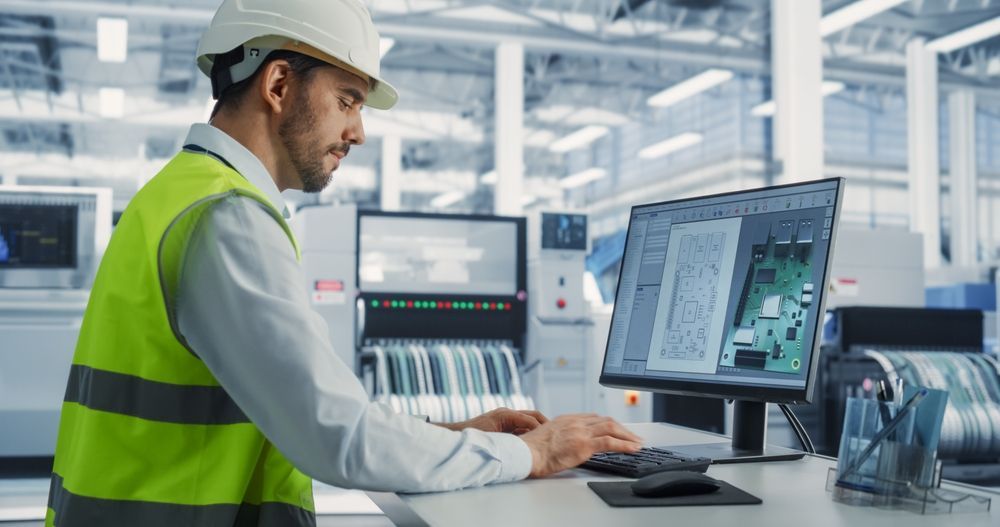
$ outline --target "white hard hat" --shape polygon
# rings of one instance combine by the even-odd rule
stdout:
[[[368,11],[359,0],[224,0],[201,39],[197,51],[197,62],[200,70],[213,79],[213,91],[217,97],[222,88],[216,88],[217,79],[213,78],[213,66],[218,56],[227,57],[223,74],[229,76],[226,85],[249,78],[270,52],[279,49],[295,51],[332,64],[368,79],[370,88],[365,105],[379,109],[390,109],[396,102],[399,96],[394,88],[380,77],[380,58],[379,37]],[[225,55],[235,50],[239,51],[236,58]]]

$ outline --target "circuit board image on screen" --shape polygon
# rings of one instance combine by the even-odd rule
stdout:
[[[803,365],[803,343],[814,292],[812,261],[814,222],[812,218],[798,219],[781,219],[771,224],[767,236],[752,245],[752,256],[745,272],[737,269],[736,274],[743,273],[745,277],[736,310],[725,338],[719,364],[723,366],[762,370],[779,373],[798,374]]]

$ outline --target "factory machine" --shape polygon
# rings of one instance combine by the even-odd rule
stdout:
[[[352,205],[302,208],[295,221],[297,233],[302,241],[303,264],[313,305],[328,322],[334,346],[341,359],[357,371],[374,399],[387,403],[400,412],[425,415],[438,422],[462,421],[498,407],[533,409],[535,404],[521,383],[527,312],[526,224],[523,218],[358,211]]]
[[[835,456],[838,449],[846,398],[850,397],[875,398],[874,387],[882,378],[893,382],[899,376],[905,383],[949,391],[949,399],[944,418],[938,456],[944,463],[943,477],[950,479],[988,485],[1000,485],[1000,363],[993,357],[983,352],[983,313],[977,310],[864,307],[846,307],[835,310],[827,324],[818,388],[819,430],[813,432],[819,451]]]
[[[593,398],[597,377],[587,370],[595,365],[587,361],[593,330],[590,314],[590,307],[583,299],[583,278],[586,255],[589,251],[586,216],[582,214],[543,212],[529,218],[530,257],[528,266],[530,287],[528,331],[528,357],[536,382],[539,408],[552,415],[592,411],[587,405]]]
[[[583,289],[586,258],[590,251],[587,215],[570,212],[544,211],[529,217],[529,299],[527,359],[539,408],[548,415],[583,412],[596,412],[614,417],[623,422],[649,422],[651,415],[653,394],[602,387],[599,382],[610,324],[611,310],[590,305],[584,298]]]
[[[12,186],[0,186],[0,347],[0,456],[8,467],[26,464],[25,468],[42,467],[54,453],[60,410],[81,321],[97,266],[110,237],[112,226],[112,194],[110,189]]]

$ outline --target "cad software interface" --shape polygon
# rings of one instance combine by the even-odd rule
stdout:
[[[800,389],[806,385],[825,269],[834,219],[837,181],[824,182],[637,207],[632,212],[603,374],[607,375]]]

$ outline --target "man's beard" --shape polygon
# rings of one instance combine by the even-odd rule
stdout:
[[[346,153],[349,148],[348,144],[338,144],[332,147],[324,147],[319,139],[311,138],[310,134],[315,128],[315,114],[306,89],[302,87],[298,103],[292,107],[289,115],[279,126],[278,133],[294,168],[302,184],[302,191],[308,193],[319,193],[332,181],[332,172],[325,171],[323,161],[330,151],[335,149]]]

